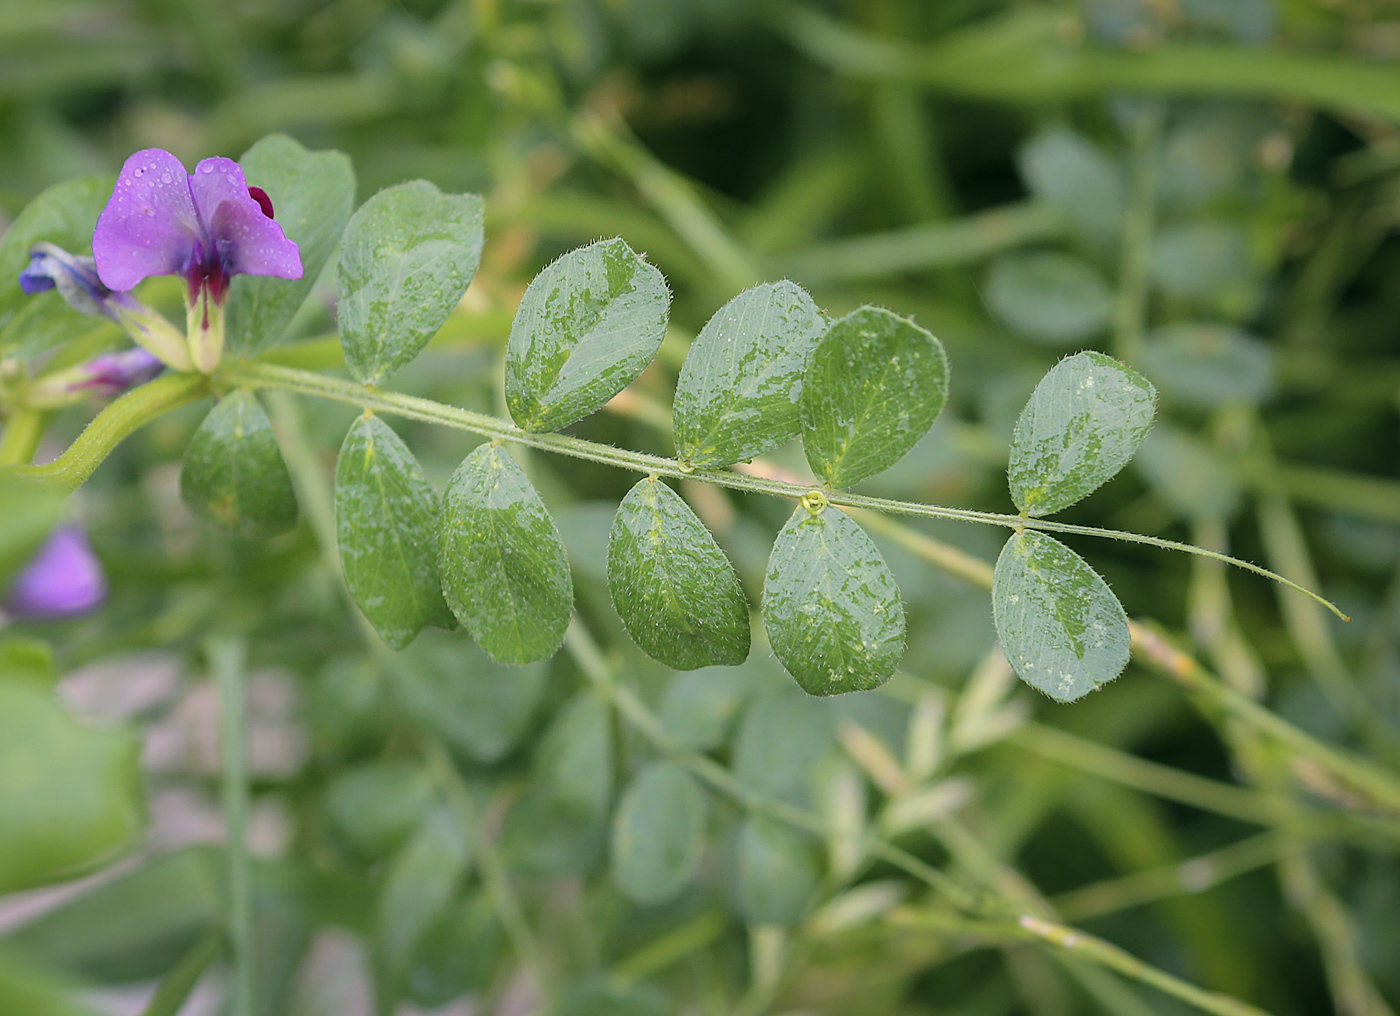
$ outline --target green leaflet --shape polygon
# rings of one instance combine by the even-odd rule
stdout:
[[[1187,519],[1230,518],[1238,507],[1241,495],[1241,484],[1234,471],[1214,448],[1187,431],[1163,424],[1155,428],[1146,438],[1133,463],[1162,502],[1176,514]]]
[[[105,863],[130,843],[142,825],[138,743],[126,730],[92,728],[79,723],[62,707],[52,691],[28,679],[0,681],[0,830],[0,894],[73,876],[98,863]]]
[[[720,747],[728,738],[740,710],[754,693],[762,678],[757,675],[765,664],[777,671],[771,660],[756,657],[740,667],[714,667],[678,674],[670,681],[659,707],[659,719],[670,742],[681,748],[698,751],[708,751]]]
[[[340,329],[347,363],[357,380],[373,385],[412,360],[431,339],[460,300],[478,267],[483,241],[483,199],[471,194],[444,194],[427,181],[417,180],[387,188],[370,199],[352,216],[344,231],[338,279]]]
[[[690,879],[700,859],[705,840],[707,803],[704,791],[692,776],[673,761],[658,761],[641,771],[623,793],[614,820],[612,842],[612,868],[614,880],[625,895],[639,904],[660,904],[676,896]]]
[[[648,984],[619,985],[608,978],[599,977],[569,989],[550,1016],[673,1016],[677,1009],[658,989]]]
[[[1142,369],[1159,387],[1167,399],[1187,406],[1210,408],[1234,404],[1256,404],[1265,400],[1274,387],[1275,356],[1273,348],[1262,339],[1228,326],[1199,323],[1178,323],[1155,330],[1147,336],[1142,353]]]
[[[775,541],[765,580],[762,613],[772,649],[789,674],[811,695],[828,695],[874,688],[889,680],[905,651],[905,620],[900,596],[891,572],[872,541],[857,524],[838,508],[828,506],[816,514],[800,504]]]
[[[948,362],[941,343],[931,333],[887,310],[864,306],[833,324],[810,355],[800,401],[803,442],[809,464],[817,476],[833,487],[846,487],[878,473],[899,459],[927,432],[947,400]]]
[[[180,478],[181,497],[194,512],[247,538],[266,538],[288,531],[297,524],[298,510],[292,482],[270,423],[254,392],[238,389],[225,396],[212,409],[190,440],[184,455]]]
[[[715,665],[738,665],[747,657],[750,644],[748,605],[734,569],[708,530],[679,495],[655,478],[643,478],[625,496],[615,517],[608,545],[608,582],[614,604],[630,636],[648,655],[679,671]]]
[[[479,890],[451,904],[418,942],[407,976],[407,991],[418,1006],[431,1010],[441,1009],[467,991],[483,992],[489,988],[502,950],[504,936],[492,896],[484,890]]]
[[[75,986],[51,975],[26,958],[13,958],[0,955],[0,1011],[28,1016],[96,1016],[94,1010],[73,998]]]
[[[340,451],[335,476],[335,506],[340,557],[351,596],[384,641],[394,649],[403,649],[424,626],[453,627],[453,619],[441,592],[436,551],[437,498],[412,453],[387,424],[370,414],[353,422]]]
[[[1083,136],[1063,128],[1051,128],[1039,134],[1022,148],[1018,157],[1019,169],[1028,187],[1036,197],[1056,208],[1077,233],[1102,246],[1116,244],[1120,236],[1127,194],[1123,173],[1116,161]]]
[[[1051,514],[1081,500],[1117,473],[1130,459],[1152,426],[1156,392],[1146,379],[1109,356],[1095,352],[1082,352],[1063,359],[1040,380],[1016,423],[1012,439],[1008,477],[1012,498],[1017,507],[1034,518]]]
[[[987,280],[986,297],[989,307],[1008,328],[1027,339],[1054,346],[1070,345],[1094,337],[1108,326],[1112,313],[1112,291],[1099,272],[1085,261],[1067,254],[1053,251],[1007,254],[992,264]]]
[[[212,929],[220,927],[225,907],[221,883],[223,851],[211,845],[184,848],[161,854],[133,869],[97,884],[47,910],[0,939],[4,947],[31,960],[96,983],[123,983],[153,980],[165,974],[184,954]]]
[[[404,761],[381,760],[364,763],[341,771],[326,785],[323,807],[331,828],[358,857],[373,861],[383,857],[400,846],[414,830],[432,803],[436,792],[435,780],[422,766]]]
[[[239,161],[249,185],[263,188],[272,201],[276,219],[289,239],[299,244],[303,270],[302,279],[290,280],[240,274],[233,279],[228,297],[226,333],[230,353],[251,357],[277,342],[284,335],[297,310],[304,303],[341,236],[354,206],[355,176],[349,158],[338,151],[309,151],[287,135],[275,134],[264,137],[247,150]]]
[[[610,710],[603,701],[586,691],[578,694],[561,708],[539,744],[528,789],[508,817],[503,838],[504,848],[524,867],[545,874],[575,874],[589,870],[601,855],[605,840],[615,772],[615,749]]]
[[[439,563],[446,597],[451,609],[489,656],[502,663],[523,664],[545,659],[559,649],[573,609],[572,586],[566,551],[553,521],[525,473],[502,447],[486,443],[469,454],[453,475],[446,490],[438,532]]]
[[[531,724],[548,687],[548,666],[542,662],[519,667],[498,665],[460,633],[426,632],[396,659],[391,690],[407,714],[426,727],[437,732],[449,746],[469,758],[484,765],[502,760],[515,746]]]
[[[737,295],[711,317],[692,344],[679,374],[673,405],[675,440],[679,461],[690,466],[723,466],[759,455],[797,436],[801,429],[799,403],[808,356],[828,324],[808,293],[793,282],[760,284]]]
[[[735,908],[741,917],[751,924],[793,925],[802,918],[817,889],[819,874],[812,843],[806,836],[768,819],[755,816],[744,819],[739,828],[736,851],[736,870],[731,884]]]
[[[555,431],[596,411],[640,374],[657,352],[665,332],[670,296],[663,274],[640,258],[620,237],[597,242],[565,254],[539,273],[524,293],[510,332],[506,358],[505,395],[512,418],[524,429],[539,432]]]
[[[999,640],[1009,662],[1025,682],[1059,701],[1074,701],[1120,675],[1129,657],[1129,630],[1124,609],[1103,579],[1079,556],[1051,536],[1025,529],[1008,540],[995,565],[992,594],[993,613]]]
[[[0,349],[10,344],[6,329],[16,314],[36,300],[51,303],[55,309],[62,307],[74,326],[85,325],[84,331],[93,328],[96,321],[67,308],[59,294],[52,292],[33,297],[24,293],[18,282],[19,273],[30,263],[30,250],[39,240],[52,243],[77,255],[90,251],[93,231],[98,217],[112,193],[115,178],[111,176],[93,176],[66,181],[47,188],[33,199],[0,237],[0,335],[6,335]],[[19,333],[16,342],[26,337]]]
[[[832,702],[807,696],[799,689],[784,681],[756,694],[746,709],[734,740],[732,766],[736,782],[759,798],[785,801],[801,807],[811,804],[813,774],[835,744]]]
[[[399,977],[405,975],[411,955],[427,930],[445,911],[456,892],[471,855],[471,835],[462,816],[446,804],[439,804],[427,812],[412,836],[390,863],[378,901],[377,914],[378,937],[390,970]]]

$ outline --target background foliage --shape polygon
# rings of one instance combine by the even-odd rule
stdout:
[[[953,367],[948,406],[928,437],[862,491],[992,511],[1010,511],[1005,450],[1015,416],[1038,379],[1066,352],[1098,347],[1137,365],[1160,391],[1158,423],[1130,468],[1062,516],[1228,550],[1325,592],[1355,618],[1346,626],[1266,580],[1149,548],[1070,538],[1144,626],[1126,675],[1076,705],[1059,706],[1017,684],[996,651],[984,578],[1002,534],[963,524],[868,522],[904,593],[908,651],[885,689],[818,702],[796,690],[760,642],[742,667],[675,674],[638,653],[612,608],[602,561],[613,514],[634,475],[534,452],[524,460],[570,551],[577,620],[557,658],[517,669],[494,664],[459,634],[428,630],[402,652],[384,651],[347,602],[335,549],[332,464],[355,409],[273,393],[265,400],[302,507],[297,528],[270,539],[238,539],[181,506],[179,461],[206,409],[186,406],[124,442],[71,503],[92,534],[112,588],[101,612],[63,625],[7,627],[0,651],[0,892],[0,1012],[173,1012],[201,976],[190,1012],[222,995],[224,926],[251,894],[257,938],[257,1012],[305,1014],[480,1007],[492,1012],[1171,1013],[1190,1010],[1100,943],[1275,1014],[1384,1014],[1400,1002],[1400,902],[1394,768],[1400,755],[1400,240],[1400,8],[1383,0],[1084,0],[1083,4],[872,0],[801,6],[718,0],[556,2],[288,0],[7,3],[0,3],[0,208],[11,217],[50,183],[115,169],[130,150],[158,144],[185,159],[238,154],[271,130],[351,157],[360,201],[408,178],[485,196],[482,264],[466,297],[392,387],[498,416],[502,352],[525,284],[565,249],[617,234],[664,272],[674,296],[660,359],[621,397],[569,433],[668,456],[670,395],[687,346],[716,309],[754,282],[792,278],[834,317],[872,301],[914,318],[943,341]],[[254,865],[250,894],[224,880],[213,687],[249,672]],[[755,602],[786,502],[681,483]],[[271,356],[292,366],[342,370],[325,284]],[[0,274],[0,347],[46,346],[73,322],[19,304],[8,263]],[[438,491],[472,445],[458,432],[393,420]],[[51,505],[0,503],[7,551]],[[51,420],[44,449],[56,455],[93,413],[80,407]],[[755,464],[774,477],[807,473],[795,443]],[[1338,777],[1337,749],[1379,775],[1369,791]],[[361,380],[392,368],[368,345],[350,363]],[[1036,923],[1057,919],[1099,936],[1067,943]],[[92,352],[118,337],[90,325],[68,348]],[[178,292],[156,279],[144,295],[177,314]],[[57,894],[33,885],[103,871]],[[13,773],[49,781],[27,795]]]

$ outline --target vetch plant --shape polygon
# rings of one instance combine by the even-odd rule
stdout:
[[[997,652],[986,658],[951,716],[930,688],[918,693],[900,760],[856,722],[834,722],[829,699],[889,686],[920,630],[870,529],[986,589],[1004,659],[1027,685],[1060,702],[1076,702],[1119,676],[1133,652],[1253,729],[1288,742],[1328,779],[1381,811],[1400,809],[1400,793],[1384,773],[1313,740],[1217,682],[1127,614],[1106,581],[1056,534],[1114,538],[1230,563],[1304,591],[1299,583],[1210,549],[1052,519],[1103,486],[1131,460],[1152,429],[1158,393],[1136,369],[1098,351],[1069,354],[1040,379],[1011,431],[1006,478],[1013,515],[882,498],[857,489],[903,460],[946,409],[956,372],[939,338],[896,310],[867,305],[835,317],[792,280],[757,283],[731,296],[698,332],[680,366],[671,412],[674,457],[562,434],[634,386],[665,342],[672,296],[663,273],[619,237],[564,252],[524,288],[504,347],[498,417],[388,389],[460,306],[483,257],[485,201],[416,181],[383,189],[353,212],[354,178],[347,159],[273,135],[240,160],[206,159],[190,175],[166,152],[133,155],[105,206],[92,206],[94,261],[32,237],[26,290],[58,289],[77,308],[113,318],[170,370],[116,400],[51,464],[28,465],[34,437],[0,471],[0,496],[24,500],[80,486],[130,433],[174,410],[215,398],[184,450],[179,494],[195,514],[247,540],[269,540],[307,523],[338,568],[385,686],[418,725],[408,738],[427,761],[363,758],[333,776],[323,807],[348,850],[377,865],[369,916],[382,997],[407,991],[426,1006],[460,994],[466,955],[496,957],[503,934],[525,963],[544,968],[497,849],[536,871],[579,873],[606,851],[614,887],[632,904],[654,908],[680,900],[709,859],[706,831],[728,822],[724,857],[734,913],[751,926],[755,968],[833,885],[844,893],[809,922],[815,930],[878,915],[904,931],[936,926],[1068,951],[1218,1014],[1256,1013],[1048,918],[1043,902],[1011,888],[988,898],[893,842],[910,829],[941,828],[950,847],[972,853],[951,815],[969,791],[944,772],[950,760],[1007,736],[1026,719],[1020,703],[1004,701],[1015,680]],[[605,560],[593,562],[623,630],[644,654],[681,674],[654,711],[574,609],[586,581],[549,487],[532,479],[533,450],[637,473],[609,519]],[[244,848],[251,796],[244,743],[243,641],[218,635],[205,648],[221,692],[224,762],[232,1013],[254,1010],[254,867]],[[33,420],[78,390],[111,393],[157,366],[143,349],[62,362],[47,351],[19,364],[23,382],[2,389],[10,419]],[[791,502],[753,596],[686,489],[693,482]],[[459,765],[497,766],[529,727],[561,647],[587,684],[560,705],[532,754],[530,779],[485,807]],[[336,250],[338,348],[351,378],[289,365],[279,344]],[[286,426],[288,394],[356,406],[330,478]],[[95,558],[62,529],[13,588],[87,589],[87,607],[102,598]],[[994,568],[890,521],[896,515],[974,522],[1010,530]],[[391,418],[482,436],[439,489]],[[576,985],[559,1011],[665,1011],[643,987],[618,979]],[[144,307],[129,290],[159,273],[183,280],[189,318],[185,337]],[[351,667],[325,674],[335,715],[384,709],[383,689]],[[843,888],[870,864],[890,865],[937,892],[938,905],[909,904],[882,883]],[[756,694],[739,665],[769,651],[793,681]],[[799,439],[811,482],[766,459]],[[104,819],[91,856],[129,834],[130,822]],[[630,738],[655,756],[628,774],[617,761]],[[36,199],[34,220],[81,188],[64,184]],[[197,943],[175,975],[207,965],[219,947]],[[209,875],[196,858],[167,879],[202,886]],[[868,808],[865,776],[890,803]],[[490,891],[459,892],[473,869]],[[817,772],[827,798],[810,808]],[[336,735],[355,744],[355,719]]]
[[[170,366],[204,374],[219,401],[187,448],[180,491],[195,511],[248,537],[276,535],[297,521],[295,490],[255,390],[281,388],[363,407],[341,447],[335,482],[337,541],[349,593],[386,644],[402,650],[426,627],[462,625],[493,660],[519,666],[548,658],[561,647],[574,608],[566,548],[543,500],[505,446],[516,443],[646,473],[620,505],[609,542],[608,583],[624,627],[645,652],[677,670],[741,663],[750,651],[749,607],[729,561],[693,511],[660,478],[683,478],[794,498],[798,505],[774,544],[764,583],[761,615],[773,653],[803,690],[821,696],[875,688],[892,678],[904,653],[906,621],[898,587],[876,546],[843,507],[990,523],[1013,529],[994,571],[992,601],[998,636],[1020,678],[1051,697],[1071,702],[1118,676],[1128,659],[1128,619],[1113,593],[1087,562],[1048,533],[1059,531],[1105,536],[1223,557],[1152,537],[1054,523],[1048,516],[1084,498],[1122,470],[1152,428],[1156,393],[1143,376],[1107,355],[1088,351],[1064,358],[1037,386],[1013,430],[1007,477],[1017,516],[871,498],[848,489],[892,466],[928,431],[946,403],[951,368],[937,337],[889,309],[865,306],[833,322],[793,282],[763,283],[732,298],[702,329],[682,366],[675,397],[676,459],[666,459],[559,435],[557,431],[597,411],[641,374],[663,342],[671,296],[661,273],[618,238],[565,253],[536,277],[520,300],[505,355],[505,402],[515,423],[381,390],[378,383],[416,357],[462,297],[479,263],[483,239],[481,198],[443,193],[421,180],[388,188],[357,210],[338,237],[342,203],[313,192],[334,176],[335,158],[270,137],[244,157],[286,184],[270,197],[228,159],[206,159],[188,175],[168,153],[148,149],[129,158],[93,233],[98,284],[82,273],[79,259],[36,246],[33,265],[125,306],[128,290],[150,274],[178,273],[187,285],[190,359]],[[271,276],[290,288],[304,275],[299,249],[272,217],[273,200],[309,211],[297,225],[324,253],[337,241],[340,327],[346,363],[361,384],[244,358],[221,362],[224,309],[235,274]],[[439,499],[412,453],[378,413],[446,424],[490,439],[463,461]],[[729,469],[799,436],[817,484],[806,488]],[[188,399],[204,393],[206,382],[173,378]],[[277,337],[252,331],[245,344],[259,350]],[[32,474],[63,477],[63,459]]]

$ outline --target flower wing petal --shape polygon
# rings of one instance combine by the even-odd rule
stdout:
[[[148,149],[134,153],[126,161],[118,177],[112,197],[100,215],[93,236],[93,253],[102,283],[114,291],[129,290],[147,276],[182,273],[199,248],[200,228],[185,167],[171,154],[160,149]]]
[[[263,275],[291,279],[299,279],[303,272],[298,245],[286,237],[280,225],[265,214],[260,202],[250,194],[241,167],[227,158],[211,158],[200,162],[190,180],[195,206],[201,219],[217,247],[219,256],[229,275],[238,274]]]

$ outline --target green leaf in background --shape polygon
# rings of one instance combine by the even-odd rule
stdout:
[[[197,514],[248,538],[267,538],[294,528],[299,512],[292,482],[268,417],[253,391],[238,390],[228,393],[212,409],[192,437],[184,453],[180,477],[181,498]]]
[[[725,743],[741,709],[753,694],[760,679],[754,673],[756,661],[752,660],[740,667],[716,667],[681,673],[675,676],[667,687],[659,709],[659,717],[668,739],[679,747],[697,751],[713,750]]]
[[[110,860],[120,850],[128,846],[141,828],[143,817],[138,767],[139,743],[125,730],[88,727],[69,714],[51,691],[28,680],[0,681],[0,831],[0,894],[79,874],[82,870]]]
[[[1158,425],[1147,437],[1133,462],[1157,496],[1178,515],[1187,519],[1229,519],[1238,507],[1241,495],[1240,481],[1215,450],[1190,433],[1168,425]]]
[[[436,783],[423,767],[405,761],[379,760],[340,770],[327,784],[324,799],[325,814],[332,828],[356,854],[367,860],[377,860],[398,848],[416,828],[432,803],[436,792]]]
[[[76,1001],[73,996],[74,985],[67,984],[36,968],[32,962],[12,957],[0,956],[0,1012],[25,1016],[95,1016],[94,1010]]]
[[[674,669],[688,670],[715,665],[738,665],[747,657],[750,645],[748,605],[734,569],[706,527],[679,495],[657,478],[642,478],[624,497],[615,516],[608,545],[608,582],[615,608],[630,636],[648,655]]]
[[[658,904],[674,898],[689,881],[698,865],[705,841],[707,802],[703,788],[682,767],[671,761],[657,761],[640,772],[622,794],[614,820],[612,840],[612,868],[614,880],[625,895],[639,904]]]
[[[1213,408],[1233,404],[1259,404],[1273,391],[1274,349],[1262,339],[1228,326],[1199,323],[1180,323],[1153,330],[1145,340],[1142,355],[1143,370],[1170,400],[1183,405],[1201,408]]]
[[[1111,320],[1113,298],[1111,289],[1097,270],[1081,259],[1054,250],[1004,255],[992,264],[987,280],[986,297],[990,309],[1012,331],[1028,339],[1048,345],[1061,346],[1086,340],[1104,331]]]
[[[412,453],[388,425],[373,415],[363,415],[352,424],[339,453],[335,478],[335,505],[339,551],[347,585],[355,602],[389,647],[402,650],[424,626],[452,627],[454,622],[441,591],[436,554],[437,498]]]
[[[822,696],[875,688],[891,678],[905,650],[905,614],[892,573],[868,535],[840,509],[828,506],[816,514],[800,504],[775,540],[765,580],[762,611],[772,650],[787,671],[808,694]]]
[[[453,612],[487,654],[501,663],[526,664],[550,657],[560,646],[573,609],[572,582],[565,548],[554,523],[526,474],[503,447],[485,443],[469,454],[453,474],[444,495],[438,542],[444,593]]]
[[[847,487],[879,472],[898,460],[927,432],[947,401],[948,361],[941,342],[929,332],[890,311],[873,307],[862,307],[833,324],[810,355],[800,401],[803,441],[808,461],[816,475],[833,487]]]
[[[35,243],[41,241],[52,243],[75,254],[90,251],[93,232],[98,217],[112,193],[115,178],[111,176],[91,176],[63,182],[50,187],[34,198],[0,237],[0,332],[4,331],[14,315],[35,298],[24,293],[18,282],[19,273],[30,263],[29,253]],[[51,292],[42,297],[52,300],[56,306],[64,304],[60,296]],[[83,320],[84,316],[69,310],[74,319]],[[87,317],[87,324],[91,329],[93,319]]]
[[[511,667],[496,663],[460,633],[424,632],[412,645],[396,658],[391,689],[405,712],[417,722],[438,733],[449,746],[477,763],[490,764],[501,760],[516,746],[538,711],[548,686],[548,666],[542,663]]]
[[[348,156],[336,151],[309,151],[287,135],[275,134],[261,139],[244,153],[239,162],[249,185],[262,188],[272,201],[275,218],[288,238],[299,244],[303,272],[301,280],[289,280],[242,274],[232,280],[227,304],[226,337],[231,353],[251,357],[277,342],[285,333],[296,312],[305,301],[340,239],[355,203],[355,175]]]
[[[220,877],[223,851],[212,846],[199,846],[159,855],[133,870],[122,873],[52,907],[3,937],[3,947],[52,967],[98,983],[146,982],[163,975],[203,936],[220,924],[224,906]]]
[[[509,815],[502,841],[516,862],[542,874],[574,874],[588,871],[601,856],[606,839],[607,821],[614,786],[615,750],[610,710],[604,702],[588,692],[581,692],[560,709],[541,741],[532,769],[532,780],[516,808]]]
[[[760,798],[781,800],[800,806],[810,803],[813,772],[835,743],[831,702],[807,695],[785,681],[770,689],[756,694],[746,709],[735,738],[732,765],[736,781]]]
[[[524,293],[511,329],[507,351],[505,385],[507,406],[516,423],[526,430],[545,432],[557,430],[594,412],[636,378],[655,356],[665,334],[670,294],[662,273],[639,257],[621,238],[600,241],[565,254],[540,272]]]
[[[1034,195],[1057,209],[1077,233],[1101,245],[1116,244],[1122,229],[1122,218],[1126,204],[1126,187],[1122,171],[1116,162],[1091,141],[1067,129],[1057,127],[1046,130],[1031,139],[1020,151],[1018,161],[1021,175]]]
[[[48,643],[37,639],[18,637],[9,637],[0,642],[0,682],[12,680],[28,681],[41,688],[52,688],[57,683],[59,676],[52,648]]]
[[[1147,380],[1109,356],[1094,352],[1083,352],[1063,359],[1042,378],[1018,419],[1012,438],[1008,476],[1012,499],[1019,509],[1034,517],[1045,516],[1069,506],[1095,490],[1121,470],[1151,429],[1155,408],[1155,390]]]
[[[1154,237],[1151,255],[1151,277],[1158,289],[1168,296],[1236,318],[1248,316],[1257,307],[1259,270],[1252,257],[1249,237],[1242,226],[1233,223],[1212,221],[1193,221],[1164,229]]]
[[[673,405],[675,441],[679,461],[690,466],[724,466],[762,454],[797,436],[801,428],[799,401],[809,353],[826,330],[826,320],[808,293],[793,282],[761,283],[735,296],[710,318],[691,345],[679,375]]]
[[[819,872],[812,842],[804,835],[768,819],[749,816],[739,827],[736,849],[736,869],[731,886],[735,910],[749,924],[793,925],[803,917],[817,889]]]
[[[483,891],[452,903],[423,936],[414,953],[407,980],[407,988],[414,1002],[425,1009],[439,1010],[467,991],[483,991],[488,988],[504,943],[504,937],[493,899]]]
[[[444,803],[427,812],[412,836],[390,863],[378,900],[376,922],[378,938],[390,970],[397,976],[405,975],[411,955],[425,933],[444,912],[455,894],[466,870],[471,854],[471,834],[461,815]]]
[[[63,510],[63,495],[61,491],[30,480],[0,476],[0,537],[0,595],[7,589],[11,578],[27,564],[34,553],[60,520]]]
[[[657,988],[647,984],[635,984],[623,986],[602,978],[571,988],[560,1001],[550,1016],[672,1016],[676,1009]]]
[[[1011,536],[1000,554],[994,572],[992,602],[997,634],[1009,663],[1026,683],[1060,701],[1074,701],[1120,675],[1129,657],[1129,631],[1125,611],[1107,584],[1084,560],[1056,539],[1032,529]]]
[[[338,280],[338,314],[346,361],[355,377],[365,384],[375,384],[413,359],[439,329],[460,300],[478,267],[483,241],[483,199],[473,194],[444,194],[429,182],[417,180],[387,188],[368,200],[351,218],[343,234]]]

